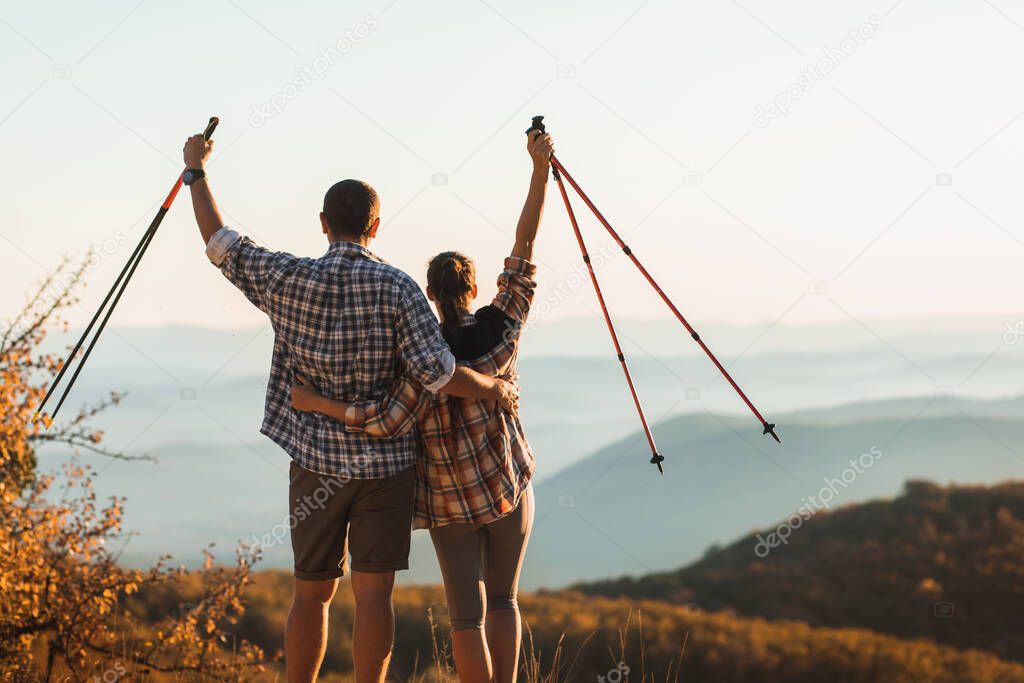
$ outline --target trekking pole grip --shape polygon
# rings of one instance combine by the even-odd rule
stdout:
[[[525,131],[527,135],[536,130],[542,134],[546,133],[546,125],[543,123],[544,115],[536,115],[532,117],[531,126]],[[551,166],[552,174],[556,181],[560,179],[558,168],[552,162]]]
[[[209,140],[214,132],[220,121],[219,117],[211,116],[209,120],[208,124],[203,134],[205,140]]]

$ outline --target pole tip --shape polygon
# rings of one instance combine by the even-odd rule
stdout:
[[[650,461],[651,463],[656,465],[659,471],[663,476],[664,470],[662,464],[665,458],[657,452],[654,452]]]
[[[44,429],[49,429],[53,423],[52,416],[50,416],[40,410],[35,410],[32,417],[32,422],[34,423],[41,420]]]
[[[782,441],[775,431],[776,424],[772,423],[764,422],[764,428],[763,435],[771,435],[773,439],[781,445]]]

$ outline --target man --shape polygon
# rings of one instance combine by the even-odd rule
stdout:
[[[391,600],[395,570],[407,569],[415,477],[416,436],[412,433],[389,440],[374,439],[358,433],[347,433],[343,424],[318,414],[298,412],[291,407],[290,388],[294,375],[303,374],[324,395],[348,401],[381,399],[400,375],[407,374],[427,390],[472,398],[488,398],[514,405],[515,387],[456,365],[424,296],[412,278],[378,258],[366,248],[379,231],[379,200],[373,188],[357,180],[343,180],[328,189],[320,217],[321,230],[329,238],[329,251],[317,260],[264,249],[224,225],[213,198],[205,168],[214,144],[197,134],[187,140],[183,152],[195,216],[210,259],[253,304],[268,315],[276,334],[261,431],[290,454],[290,508],[296,522],[291,532],[295,566],[295,592],[284,639],[288,683],[314,682],[326,648],[328,607],[351,554],[351,581],[355,599],[353,654],[356,683],[384,683],[394,638],[394,618]]]

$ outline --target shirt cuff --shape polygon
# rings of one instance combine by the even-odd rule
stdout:
[[[535,276],[537,271],[537,266],[530,261],[519,257],[510,256],[505,258],[504,265],[505,272],[523,275],[531,278]]]
[[[364,431],[366,419],[366,412],[364,408],[352,402],[346,410],[344,417],[345,427],[345,432],[360,433]]]
[[[450,382],[454,374],[456,365],[456,361],[454,355],[446,348],[439,358],[441,364],[443,369],[443,374],[435,381],[428,385],[424,385],[424,389],[432,393],[436,393]]]
[[[239,233],[225,226],[215,233],[207,243],[206,252],[208,259],[215,265],[220,267],[227,257],[229,249],[240,239]]]

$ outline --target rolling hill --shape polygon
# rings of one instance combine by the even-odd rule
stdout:
[[[958,647],[988,650],[1004,658],[1024,661],[1024,482],[1005,483],[989,487],[939,486],[921,481],[908,483],[900,496],[892,500],[867,502],[821,513],[793,527],[786,544],[776,543],[778,527],[762,529],[680,570],[583,584],[575,587],[585,594],[640,599],[659,599],[681,604],[698,604],[704,609],[772,619],[797,620],[815,626],[864,628],[908,638],[924,638]],[[777,547],[765,549],[761,538]]]
[[[723,418],[710,414],[669,418],[654,427],[659,447],[666,457],[664,477],[648,464],[649,450],[639,434],[617,442],[554,476],[537,479],[537,517],[526,568],[532,585],[564,586],[564,577],[574,574],[582,581],[624,574],[640,575],[667,570],[698,560],[710,546],[729,542],[770,521],[785,519],[844,475],[849,480],[832,485],[831,507],[897,494],[907,480],[929,479],[943,483],[989,484],[1019,477],[1024,470],[1024,458],[1012,445],[1024,442],[1024,421],[984,416],[998,405],[924,400],[907,403],[908,412],[858,421],[856,412],[879,411],[867,405],[852,411],[853,422],[798,415],[779,418],[783,447],[760,435],[752,421]],[[845,475],[852,460],[874,451],[879,454],[871,466],[852,476]]]

